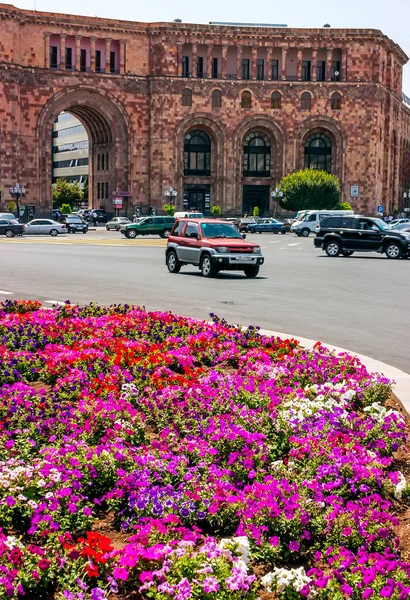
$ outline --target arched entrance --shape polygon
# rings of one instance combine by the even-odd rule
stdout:
[[[117,190],[124,192],[130,191],[129,147],[131,142],[129,135],[130,127],[127,116],[122,106],[105,92],[77,87],[56,93],[46,104],[39,115],[36,131],[38,154],[37,188],[44,206],[50,209],[52,204],[51,190],[52,170],[52,133],[54,120],[62,111],[66,111],[79,119],[86,129],[89,141],[89,206],[94,208],[103,207],[108,211],[112,210],[113,191]],[[124,210],[126,210],[129,199],[124,198]]]

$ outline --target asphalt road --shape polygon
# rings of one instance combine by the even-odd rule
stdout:
[[[164,241],[157,239],[124,240],[120,234],[100,229],[85,236],[79,234],[62,238],[0,240],[0,298],[31,298],[43,301],[57,301],[140,304],[151,310],[169,310],[179,314],[207,320],[210,312],[216,313],[231,323],[255,324],[265,328],[319,340],[355,351],[385,362],[410,374],[410,261],[399,260],[391,261],[377,254],[356,254],[349,258],[329,258],[314,248],[312,238],[305,239],[290,235],[249,234],[248,238],[261,244],[266,261],[257,279],[247,279],[240,273],[221,273],[216,279],[203,279],[195,267],[184,267],[178,275],[168,273],[164,261]]]

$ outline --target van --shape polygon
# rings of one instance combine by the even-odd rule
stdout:
[[[182,218],[204,218],[204,216],[202,213],[198,212],[183,211],[181,212],[175,212],[173,216],[177,219]]]
[[[295,233],[299,236],[308,237],[311,232],[315,232],[317,223],[318,225],[321,219],[325,217],[332,216],[345,216],[354,214],[354,210],[323,210],[321,211],[315,210],[313,211],[307,211],[302,220],[294,222],[291,227],[291,231]]]

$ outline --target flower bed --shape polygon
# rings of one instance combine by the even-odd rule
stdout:
[[[0,304],[0,526],[0,597],[81,600],[112,598],[197,599],[312,598],[336,600],[346,598],[408,598],[410,593],[410,565],[400,558],[397,510],[405,505],[408,494],[406,479],[395,465],[395,454],[407,440],[403,416],[385,406],[391,394],[388,380],[368,373],[358,360],[348,355],[335,356],[319,345],[307,352],[294,341],[259,336],[255,328],[242,331],[214,317],[213,326],[165,313],[149,313],[137,307],[66,306],[43,311],[38,303],[19,301]]]

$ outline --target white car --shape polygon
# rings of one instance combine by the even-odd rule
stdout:
[[[24,227],[24,235],[47,235],[56,236],[60,234],[67,234],[67,228],[65,224],[58,223],[58,222],[51,219],[34,219],[26,224]]]
[[[398,226],[402,224],[406,224],[410,223],[410,219],[406,218],[403,218],[399,219],[395,219],[388,223],[388,227],[394,229],[398,227]]]
[[[126,217],[113,217],[106,225],[106,230],[114,230],[119,231],[121,227],[131,223],[131,221]]]

